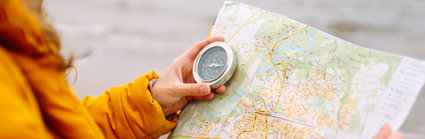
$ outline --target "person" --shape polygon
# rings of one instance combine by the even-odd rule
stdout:
[[[214,37],[198,42],[183,54],[174,59],[161,77],[153,71],[146,73],[132,82],[109,89],[98,96],[88,96],[79,102],[67,83],[64,72],[70,66],[70,62],[64,59],[59,53],[61,45],[58,35],[51,25],[45,19],[46,14],[42,6],[42,0],[0,0],[0,90],[2,97],[0,97],[0,138],[156,138],[170,131],[177,125],[177,112],[193,99],[208,100],[212,99],[215,95],[211,90],[222,94],[226,91],[226,87],[222,86],[213,89],[205,84],[195,83],[192,73],[192,63],[199,51],[211,42],[224,41],[224,37]],[[386,138],[393,135],[387,126],[385,132],[381,132],[377,137]]]

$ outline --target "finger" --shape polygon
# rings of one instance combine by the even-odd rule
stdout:
[[[207,95],[211,93],[211,89],[210,89],[209,85],[205,84],[195,83],[179,83],[172,85],[173,87],[172,92],[173,90],[173,95],[180,97],[189,96],[203,96]]]
[[[373,138],[376,139],[386,139],[390,136],[392,131],[391,130],[389,125],[388,124],[384,124],[381,128],[380,132]]]
[[[398,133],[392,133],[394,134],[390,134],[392,135],[387,138],[389,139],[404,139],[404,136]]]
[[[227,87],[224,85],[222,85],[218,87],[214,89],[213,88],[214,92],[220,93],[224,93],[226,91]]]
[[[221,37],[214,37],[198,42],[194,45],[188,50],[185,53],[186,56],[191,59],[194,60],[198,54],[204,47],[213,42],[218,42],[216,41],[224,42],[224,38],[220,36]]]
[[[210,94],[203,96],[199,96],[193,97],[194,99],[203,100],[210,100],[214,98],[215,94],[214,93],[210,93]]]

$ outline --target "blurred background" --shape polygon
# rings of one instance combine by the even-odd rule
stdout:
[[[126,83],[135,79],[146,72],[154,69],[159,75],[164,71],[170,62],[196,42],[207,38],[212,23],[223,4],[223,0],[208,1],[204,0],[174,0],[166,1],[144,0],[45,0],[45,7],[49,14],[49,18],[58,30],[62,38],[64,55],[73,55],[77,57],[75,64],[78,70],[78,75],[75,84],[75,71],[71,71],[68,78],[79,98],[89,95],[98,95],[109,88]],[[319,0],[273,0],[268,1],[250,0],[239,0],[242,2],[275,12],[289,17],[354,43],[362,46],[425,60],[425,0]],[[408,138],[425,138],[425,93],[423,89],[407,119],[400,130]]]

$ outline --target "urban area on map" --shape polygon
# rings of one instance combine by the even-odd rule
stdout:
[[[376,135],[382,125],[387,122],[393,130],[397,130],[406,118],[418,94],[424,83],[425,75],[425,62],[420,60],[361,47],[281,15],[237,2],[225,2],[214,23],[210,36],[224,36],[227,42],[236,53],[238,60],[238,66],[228,84],[228,91],[224,94],[217,94],[215,98],[209,101],[193,101],[181,112],[177,126],[171,134],[170,138],[194,138],[198,137],[207,138],[370,138]]]

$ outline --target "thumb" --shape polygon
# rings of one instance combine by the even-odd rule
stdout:
[[[380,132],[373,138],[376,139],[387,139],[392,133],[392,132],[389,125],[388,124],[384,124],[381,128]]]
[[[200,83],[181,83],[173,85],[173,94],[175,94],[182,97],[187,96],[203,96],[207,95],[211,93],[211,89],[209,85]]]

